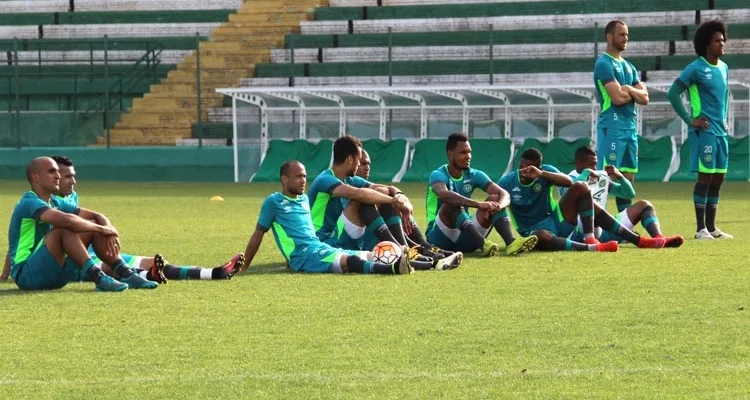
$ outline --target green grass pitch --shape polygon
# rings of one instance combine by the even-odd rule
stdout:
[[[712,242],[695,242],[691,183],[637,183],[640,198],[652,199],[666,234],[683,234],[688,240],[681,249],[639,250],[627,245],[616,254],[570,253],[533,253],[514,258],[500,256],[489,259],[471,256],[455,271],[415,273],[409,276],[308,275],[288,273],[269,233],[251,271],[228,282],[172,281],[154,291],[129,291],[120,294],[94,293],[92,284],[71,284],[59,291],[20,293],[12,282],[0,283],[0,398],[8,398],[400,398],[750,398],[750,296],[750,184],[728,183],[723,191],[717,225],[738,239]],[[120,230],[126,252],[147,255],[159,252],[175,263],[212,266],[243,250],[255,225],[262,199],[279,185],[124,183],[82,182],[79,186],[82,206],[104,212]],[[13,205],[27,187],[24,182],[0,182],[0,225],[7,226]],[[424,223],[424,185],[402,185],[418,209],[415,214]],[[0,251],[6,252],[7,229],[0,230]],[[225,202],[209,202],[212,195],[222,195]]]

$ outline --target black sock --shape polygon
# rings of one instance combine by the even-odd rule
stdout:
[[[115,274],[118,278],[127,278],[133,274],[133,272],[124,261],[120,258],[121,259],[118,259],[113,267],[113,270]]]
[[[656,215],[653,207],[649,205],[643,211],[641,215],[641,223],[651,237],[655,237],[661,235],[660,226],[659,221]]]
[[[594,211],[593,200],[590,194],[578,197],[576,204],[576,208],[581,220],[583,228],[584,237],[594,237]]]
[[[366,227],[366,232],[370,232],[374,234],[379,241],[386,241],[397,242],[389,230],[383,218],[375,207],[374,205],[366,204],[360,204],[359,209],[358,207],[359,216],[362,222]],[[368,246],[368,248],[372,248],[374,246]]]
[[[395,264],[386,264],[363,260],[362,258],[355,256],[349,256],[347,259],[347,271],[351,273],[356,273],[367,274],[371,273],[376,274],[398,274]]]
[[[411,259],[410,264],[414,269],[415,270],[429,270],[433,269],[433,264],[435,263],[428,261],[422,261],[412,260]]]
[[[706,211],[707,201],[709,186],[700,182],[696,182],[693,195],[696,218],[697,226],[697,231],[702,231],[700,230],[706,229]]]
[[[590,245],[582,243],[572,241],[568,239],[560,237],[554,237],[550,243],[549,241],[539,242],[540,249],[551,251],[593,251],[596,245]]]
[[[616,203],[618,211],[618,212],[622,212],[624,210],[628,208],[632,205],[632,201],[631,199],[627,199],[616,197]]]
[[[507,211],[508,210],[504,209],[494,215],[493,214],[492,224],[496,230],[503,240],[506,245],[510,245],[515,239],[514,235],[512,231],[510,219]]]
[[[611,215],[601,208],[595,213],[595,224],[608,232],[618,235],[630,243],[638,245],[640,241],[640,236],[636,234],[632,231],[624,227]]]
[[[706,209],[705,210],[705,224],[710,233],[716,231],[715,219],[718,207],[720,192],[720,186],[711,185],[708,188]]]
[[[202,268],[198,267],[185,267],[177,266],[170,264],[166,264],[163,271],[164,275],[167,279],[181,280],[190,279],[201,279],[201,272]]]
[[[415,221],[412,219],[411,224],[412,222],[412,233],[407,237],[410,239],[420,245],[426,248],[429,248],[433,246],[428,242],[427,242],[426,238]]]
[[[477,249],[481,249],[485,243],[485,239],[479,232],[469,219],[464,219],[460,225],[459,229],[463,234],[467,235],[467,237],[471,242],[473,246]]]
[[[95,283],[99,283],[99,280],[100,282],[102,276],[104,276],[104,272],[97,266],[90,266],[86,271],[86,275],[89,280]]]
[[[395,211],[391,205],[380,205],[380,213],[393,237],[395,238],[397,243],[403,245],[408,245],[405,235],[402,228],[402,220],[399,214]]]

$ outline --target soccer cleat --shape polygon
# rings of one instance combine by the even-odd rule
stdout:
[[[95,284],[96,291],[111,292],[120,292],[128,289],[129,285],[121,282],[107,275],[100,271],[100,277],[99,282]]]
[[[658,249],[663,248],[666,244],[667,240],[663,237],[659,237],[651,238],[645,236],[641,236],[639,241],[636,247],[643,248],[653,248]]]
[[[484,256],[490,257],[495,256],[499,249],[498,245],[488,240],[485,240],[481,250]]]
[[[407,251],[403,254],[407,254],[409,260],[418,260],[418,259],[421,255],[417,246],[412,247],[404,246],[402,247]]]
[[[131,275],[125,278],[121,278],[120,281],[124,283],[129,287],[135,289],[154,289],[158,287],[158,283],[153,281],[148,280],[133,272]]]
[[[463,255],[461,252],[454,252],[451,256],[445,257],[437,261],[435,265],[435,270],[449,270],[454,269],[459,267],[462,261]]]
[[[597,252],[616,252],[619,250],[619,246],[617,242],[618,241],[610,241],[602,243],[596,244],[596,248],[595,248]]]
[[[415,247],[419,253],[423,256],[429,257],[430,258],[434,260],[439,260],[447,256],[445,256],[445,255],[440,252],[432,251],[432,250],[425,247],[419,246],[415,246]]]
[[[538,237],[534,235],[529,235],[531,236],[521,238],[517,238],[510,244],[506,246],[506,255],[515,255],[533,250],[537,244],[538,240]]]
[[[681,246],[684,242],[684,238],[681,236],[678,235],[674,236],[666,237],[666,242],[664,247],[672,248],[676,248]]]
[[[714,238],[719,239],[733,239],[734,237],[735,236],[726,233],[717,228],[709,234]]]
[[[154,255],[153,260],[152,266],[149,271],[149,275],[151,276],[151,280],[160,284],[167,284],[167,279],[164,274],[165,263],[162,255],[158,253]]]
[[[230,279],[239,272],[244,264],[244,254],[238,252],[233,258],[228,261],[222,266],[220,267],[226,274],[226,279]]]
[[[595,245],[600,243],[600,242],[595,236],[591,236],[589,237],[584,239],[584,243],[590,245]]]
[[[440,254],[444,257],[446,257],[451,255],[455,252],[440,248],[436,246],[432,246],[430,249],[432,252]]]
[[[695,235],[695,239],[702,240],[710,240],[714,239],[714,237],[708,230],[704,228],[696,233]]]
[[[409,262],[409,250],[408,246],[402,246],[403,253],[399,260],[394,266],[394,274],[410,274],[414,271]]]

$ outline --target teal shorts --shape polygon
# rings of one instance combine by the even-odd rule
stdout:
[[[427,241],[436,246],[443,249],[454,252],[459,251],[463,253],[470,253],[479,249],[476,245],[474,241],[470,239],[468,235],[456,229],[448,229],[448,233],[444,232],[440,227],[441,222],[436,219],[428,228],[426,233]],[[481,234],[485,229],[478,226],[474,217],[474,219],[464,210],[458,220],[471,220],[477,227]],[[451,230],[454,233],[453,238],[449,237]]]
[[[727,136],[717,136],[709,132],[698,130],[692,130],[689,134],[689,139],[691,154],[691,172],[695,172],[711,174],[724,174],[727,172],[729,159],[728,152],[728,141]]]
[[[317,243],[304,246],[293,254],[288,261],[289,267],[296,272],[317,273],[324,273],[333,272],[332,268],[336,262],[340,261],[341,256],[348,255],[361,256],[362,252],[355,250],[347,250],[333,247],[325,243]]]
[[[526,237],[530,236],[541,230],[545,230],[553,234],[554,236],[567,238],[576,230],[576,226],[569,224],[563,217],[558,204],[553,210],[552,214],[527,229],[519,229],[518,232],[521,236]]]
[[[347,224],[346,219],[342,214],[337,221],[336,228],[330,237],[323,242],[332,247],[341,249],[363,251],[371,251],[381,241],[373,232],[369,231],[362,227],[357,227],[350,223]],[[347,231],[347,225],[352,232]]]
[[[599,127],[597,130],[597,146],[598,162],[597,169],[602,170],[608,165],[613,165],[623,172],[634,173],[638,172],[638,138],[636,130],[611,129]]]
[[[16,266],[17,272],[14,279],[20,290],[45,290],[60,289],[79,275],[80,268],[70,259],[66,258],[63,265],[59,265],[46,246],[42,245],[24,262]]]

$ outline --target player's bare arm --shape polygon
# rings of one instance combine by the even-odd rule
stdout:
[[[501,208],[498,203],[489,201],[479,202],[470,199],[448,189],[444,182],[435,182],[432,186],[432,188],[435,193],[442,202],[455,206],[476,208],[482,210],[488,210],[492,212],[499,211]]]
[[[40,215],[40,220],[44,222],[63,229],[67,229],[74,232],[79,233],[93,232],[103,234],[108,236],[112,235],[117,236],[118,234],[114,227],[102,225],[92,222],[85,218],[77,215],[66,213],[53,209],[48,209]],[[85,209],[81,209],[85,216],[89,216],[93,218],[93,214],[87,214]]]
[[[247,270],[258,251],[262,242],[264,236],[267,231],[260,226],[256,226],[256,228],[249,240],[244,254],[244,262],[242,266],[240,271],[243,272]]]
[[[499,197],[497,202],[500,206],[501,209],[510,206],[510,196],[507,191],[502,188],[495,183],[491,182],[484,191],[490,195],[495,195]]]
[[[522,178],[532,180],[540,178],[546,179],[556,186],[561,187],[571,187],[573,183],[572,179],[568,175],[561,173],[557,173],[541,170],[534,165],[530,165],[519,170]]]
[[[621,106],[629,103],[634,100],[628,91],[623,89],[621,85],[615,80],[614,80],[605,84],[605,88],[613,103],[617,106]]]
[[[649,101],[649,96],[648,92],[643,84],[640,82],[633,86],[623,86],[623,89],[627,91],[628,93],[637,104],[642,105],[648,105]]]

